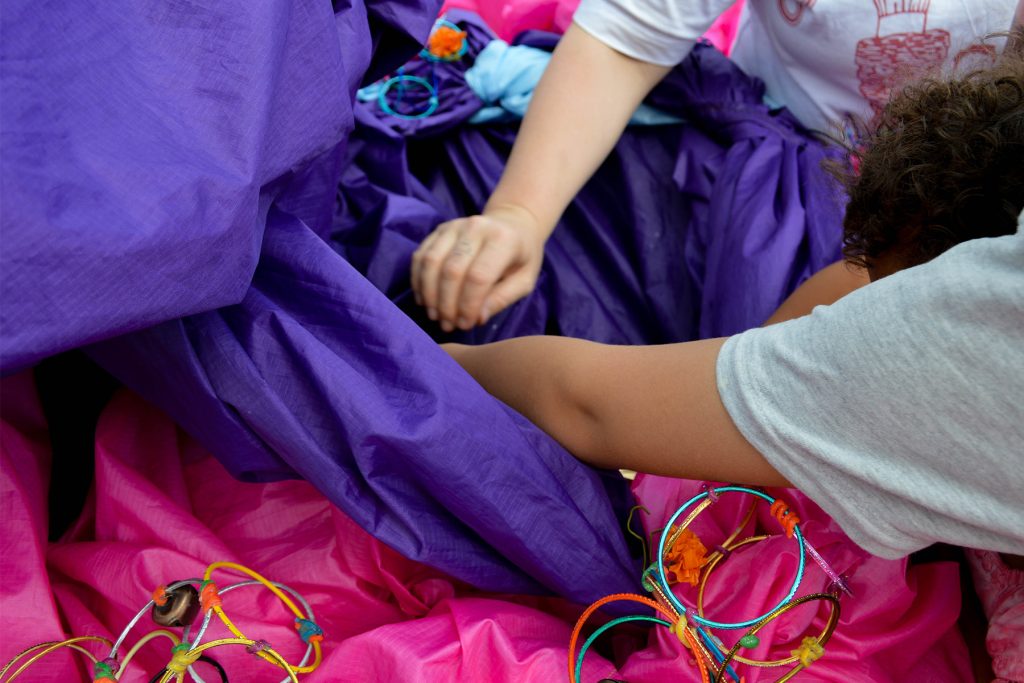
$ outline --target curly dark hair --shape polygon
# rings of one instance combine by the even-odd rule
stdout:
[[[1024,59],[1012,49],[994,67],[951,77],[928,77],[907,86],[893,96],[858,151],[859,173],[846,177],[849,200],[844,221],[844,255],[848,261],[867,267],[883,254],[896,257],[903,268],[924,263],[958,243],[977,238],[1015,233],[1018,216],[1024,206]]]

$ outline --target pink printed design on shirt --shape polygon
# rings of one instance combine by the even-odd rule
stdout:
[[[997,60],[997,52],[994,45],[990,45],[974,44],[960,51],[954,59],[954,70],[960,70],[968,59],[977,60],[969,65],[975,68],[988,68],[994,66]]]
[[[816,0],[777,0],[779,9],[786,21],[795,26],[799,24],[805,11],[811,8],[815,4]]]
[[[869,102],[876,117],[880,115],[891,91],[916,73],[944,62],[949,54],[951,39],[950,34],[943,29],[927,29],[927,17],[932,0],[873,0],[878,16],[875,36],[859,41],[856,48],[855,60],[861,93]],[[897,15],[920,15],[922,31],[896,33],[881,35],[883,20]]]

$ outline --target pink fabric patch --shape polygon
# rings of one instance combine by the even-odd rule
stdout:
[[[998,553],[988,551],[968,550],[967,555],[975,586],[989,624],[986,640],[986,647],[992,659],[993,670],[999,681],[1024,681],[1024,571],[1010,568],[1003,562]]]
[[[99,421],[94,491],[80,521],[56,544],[45,543],[48,443],[30,375],[3,379],[2,476],[3,545],[0,562],[3,615],[0,660],[5,661],[30,644],[62,638],[62,624],[74,635],[94,634],[114,638],[158,585],[198,575],[214,560],[235,560],[298,590],[309,600],[326,635],[324,664],[307,681],[564,681],[570,628],[583,608],[552,598],[483,594],[432,569],[406,560],[370,537],[304,481],[250,484],[237,481],[165,416],[126,390],[115,397]],[[967,655],[954,624],[959,606],[957,568],[944,563],[913,567],[865,556],[807,499],[789,491],[786,498],[806,521],[805,532],[838,570],[850,573],[855,599],[844,599],[841,624],[823,659],[800,677],[806,681],[958,681],[970,678]],[[708,614],[725,619],[747,618],[768,609],[788,588],[795,562],[792,542],[780,537],[748,552],[738,552],[713,576],[708,589]],[[589,683],[608,676],[636,683],[696,680],[688,655],[665,629],[656,628],[646,633],[627,629],[609,634],[603,652],[614,652],[617,665],[594,652],[587,657],[583,679]],[[244,588],[223,596],[226,609],[245,634],[269,641],[294,663],[303,650],[284,609],[266,589]],[[698,483],[640,476],[635,492],[652,513],[644,522],[655,529],[679,503],[697,491]],[[817,631],[823,618],[808,608],[766,631],[764,650],[785,655],[806,630]],[[278,682],[281,672],[238,649],[222,648],[213,652],[234,680]],[[744,498],[724,496],[695,526],[709,543],[742,517]],[[166,640],[146,646],[121,679],[126,683],[145,683],[169,658]],[[72,680],[68,672],[78,669],[80,680],[89,680],[80,656],[64,653],[45,659],[27,680]],[[801,594],[822,587],[826,575],[812,566]],[[744,669],[747,682],[774,680],[780,671]],[[129,637],[128,645],[153,627],[146,617]],[[762,509],[758,523],[769,529],[776,522]],[[215,623],[208,638],[223,637],[227,631]],[[229,573],[214,577],[221,585],[233,583]]]
[[[510,41],[521,32],[531,29],[565,33],[581,0],[445,0],[441,13],[454,8],[476,12],[501,39]],[[737,30],[741,10],[745,0],[738,1],[720,16],[704,36],[727,56],[730,52]]]

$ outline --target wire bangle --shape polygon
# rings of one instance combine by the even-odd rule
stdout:
[[[742,664],[762,668],[769,668],[788,665],[799,661],[796,656],[770,661],[752,660],[734,653],[733,660]],[[711,573],[719,563],[721,559],[716,559],[708,564],[698,589],[697,602],[697,611],[702,617],[704,594],[708,579]],[[774,537],[770,535],[762,535],[747,538],[730,546],[728,550],[732,551]],[[828,622],[817,640],[823,644],[829,639],[831,634]],[[791,606],[802,603],[795,601],[786,604],[784,608],[778,608],[767,616],[774,618],[783,612],[777,612],[778,609],[785,611]],[[715,645],[723,655],[727,655],[729,651],[720,640],[712,639]],[[747,631],[744,636],[756,635],[756,632]],[[832,603],[837,610],[838,602]],[[830,627],[834,630],[834,624]]]
[[[642,621],[650,622],[671,628],[672,624],[662,619],[645,615],[626,615],[612,620],[601,626],[592,633],[583,644],[577,657],[574,671],[575,675],[575,680],[579,681],[581,677],[584,658],[586,652],[591,646],[596,639],[606,631],[620,624],[629,622]]]
[[[267,579],[258,573],[242,565],[231,562],[216,562],[208,566],[204,574],[204,583],[210,582],[213,571],[219,568],[231,569],[246,575],[258,582],[267,588],[282,601],[295,616],[297,624],[302,621],[306,621],[305,616],[288,596]],[[290,674],[299,673],[310,673],[318,667],[322,660],[322,650],[320,644],[324,635],[320,631],[319,635],[301,637],[308,645],[312,645],[314,653],[314,662],[309,665],[303,665],[293,666],[284,661],[284,667]],[[247,639],[232,622],[219,604],[213,604],[212,609],[228,630],[239,639]],[[267,661],[280,665],[284,660],[259,650],[256,655]],[[192,651],[199,651],[198,647]]]
[[[709,492],[702,492],[685,503],[672,515],[661,534],[656,561],[657,567],[657,580],[672,607],[682,614],[688,614],[688,610],[671,591],[665,574],[664,561],[665,545],[675,522],[694,502],[699,504],[673,534],[674,539],[678,537],[700,513],[710,505]],[[794,528],[799,550],[799,564],[794,581],[786,597],[776,606],[761,616],[741,622],[718,622],[695,615],[689,615],[694,622],[706,627],[730,630],[746,628],[755,624],[766,616],[793,599],[802,580],[806,563],[803,536],[798,523]],[[756,496],[771,504],[777,500],[765,493],[747,487],[735,486],[725,486],[712,489],[717,494],[736,492]]]
[[[110,640],[99,636],[82,636],[61,641],[52,641],[35,645],[20,652],[0,670],[0,678],[6,674],[19,660],[37,650],[43,649],[34,655],[26,661],[7,679],[8,683],[15,680],[26,670],[47,655],[62,648],[68,648],[80,652],[89,658],[94,663],[98,661],[96,657],[86,649],[78,644],[84,642],[99,642],[109,646]]]
[[[394,117],[405,120],[417,120],[429,117],[436,111],[439,105],[439,100],[436,83],[433,85],[422,77],[400,73],[385,81],[377,97],[378,104],[383,112]],[[388,101],[387,96],[391,89],[397,85],[403,86],[399,91],[398,102],[403,98],[405,83],[410,83],[425,88],[430,94],[427,107],[424,111],[413,114],[407,114],[396,111]]]
[[[305,610],[306,617],[310,622],[315,622],[315,617],[312,608],[302,595],[287,585],[276,582],[269,582],[275,586],[291,594]],[[200,643],[208,627],[213,615],[213,610],[207,612],[192,644],[196,647]],[[221,595],[242,587],[264,585],[256,580],[250,580],[230,585],[218,591]],[[300,667],[304,667],[313,653],[313,643],[308,643],[306,650],[298,665]],[[204,679],[195,672],[193,668],[189,668],[189,673],[195,683],[205,683]],[[188,641],[191,628],[191,624],[183,629],[183,638]],[[284,683],[290,679],[286,677],[281,681]]]
[[[174,680],[180,683],[184,680],[184,674],[188,667],[197,661],[202,653],[212,649],[226,645],[243,645],[249,648],[260,646],[260,642],[244,638],[227,638],[211,641],[186,652],[183,657],[176,656],[168,666],[166,671],[158,683],[169,683]],[[296,672],[289,667],[287,661],[275,650],[268,646],[260,648],[258,654],[266,653],[271,661],[288,672],[288,680],[294,683],[298,683]]]
[[[158,637],[165,637],[172,641],[174,645],[180,644],[181,639],[171,632],[166,630],[161,629],[149,632],[137,641],[128,651],[120,663],[118,671],[115,675],[115,680],[120,680],[121,676],[128,665],[137,653],[144,645]]]
[[[75,650],[88,657],[93,666],[93,681],[118,681],[141,648],[156,638],[165,637],[173,643],[171,661],[152,681],[184,681],[186,671],[196,683],[205,683],[192,666],[198,661],[205,661],[216,667],[225,681],[227,676],[219,663],[202,654],[208,650],[225,645],[245,645],[251,653],[283,669],[287,675],[281,682],[298,681],[297,674],[313,672],[322,663],[324,631],[316,624],[312,606],[296,591],[283,584],[270,581],[255,571],[234,562],[215,562],[207,567],[202,580],[197,578],[182,580],[157,588],[141,610],[137,611],[115,641],[99,636],[83,636],[33,645],[15,656],[0,669],[0,680],[14,667],[19,666],[5,681],[11,682],[46,655],[63,648]],[[241,633],[222,608],[220,594],[242,586],[262,585],[275,594],[294,616],[296,631],[307,647],[299,663],[293,666],[265,641],[251,639]],[[118,661],[118,653],[130,633],[149,609],[157,623],[183,628],[184,640],[167,629],[156,629],[144,635]],[[214,571],[220,568],[234,570],[252,578],[219,591],[210,579]],[[214,613],[235,637],[200,644]],[[79,643],[96,642],[109,649],[109,655],[102,661]],[[194,642],[188,642],[187,638],[200,608],[203,612],[203,620]],[[200,585],[201,593],[193,588]],[[306,665],[312,655],[313,663]],[[296,602],[305,610],[301,612]]]
[[[827,644],[835,630],[840,616],[840,606],[838,596],[828,593],[817,593],[807,595],[792,601],[777,608],[760,620],[747,631],[743,636],[752,636],[777,617],[805,603],[816,600],[824,600],[830,602],[832,606],[825,628],[821,636],[817,638],[811,638],[822,648]],[[784,683],[808,666],[801,662],[794,667],[774,683]],[[742,646],[740,641],[738,641],[726,655],[725,660],[726,665],[736,659],[736,653]],[[722,683],[724,679],[725,665],[716,673],[714,683]],[[797,661],[798,657],[794,656],[793,661]]]
[[[793,666],[775,683],[783,683],[820,658],[839,621],[839,592],[850,592],[843,575],[837,573],[804,539],[799,518],[784,501],[752,488],[733,485],[714,487],[705,484],[703,492],[692,497],[678,508],[663,527],[651,534],[660,534],[656,556],[642,575],[642,583],[654,599],[632,594],[614,594],[596,601],[581,614],[574,627],[569,644],[568,673],[570,683],[581,683],[582,668],[586,652],[601,634],[617,625],[630,622],[647,622],[667,626],[692,653],[699,669],[702,683],[723,683],[727,677],[739,683],[743,680],[732,667],[734,663],[763,668]],[[794,580],[786,596],[774,607],[757,618],[735,622],[715,621],[705,616],[705,593],[711,573],[735,551],[777,536],[773,534],[762,534],[736,540],[750,524],[760,501],[771,504],[771,513],[789,538],[795,538],[799,552],[799,562]],[[741,648],[754,649],[761,643],[756,634],[774,619],[803,604],[825,600],[831,607],[824,627],[818,636],[805,636],[790,657],[764,661],[745,658],[738,654]],[[725,540],[710,552],[688,528],[701,513],[717,502],[722,493],[743,493],[755,498],[740,523]],[[612,600],[631,600],[645,605],[667,617],[667,621],[647,615],[635,615],[614,619],[596,629],[584,642],[577,655],[576,646],[584,624],[597,609]],[[832,581],[827,591],[794,598],[804,578],[808,551]],[[665,563],[670,565],[674,582],[689,582],[697,586],[696,607],[687,608],[670,587]],[[745,630],[731,649],[709,629]]]

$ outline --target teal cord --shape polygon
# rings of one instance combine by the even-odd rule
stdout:
[[[664,565],[664,549],[667,538],[676,520],[694,504],[706,498],[713,492],[717,494],[732,492],[744,493],[758,497],[771,504],[775,502],[775,498],[751,488],[739,486],[724,486],[700,493],[685,503],[674,513],[665,526],[659,539],[657,558],[657,581],[671,604],[680,614],[686,615],[693,622],[711,628],[717,628],[729,630],[747,628],[757,623],[776,610],[790,602],[794,597],[804,576],[806,555],[804,539],[798,523],[794,528],[795,535],[799,549],[799,564],[795,578],[788,595],[774,607],[758,617],[746,621],[732,623],[709,620],[689,611],[678,599],[670,588],[666,577]]]
[[[645,615],[630,615],[611,620],[597,629],[583,644],[577,658],[576,662],[575,675],[577,683],[582,683],[581,676],[584,657],[587,651],[595,640],[602,634],[609,629],[622,623],[637,621],[646,621],[662,625],[671,628],[672,625],[668,621]]]

